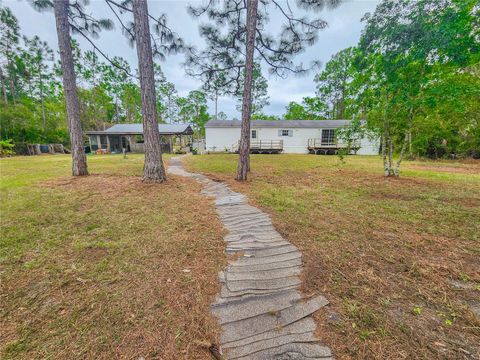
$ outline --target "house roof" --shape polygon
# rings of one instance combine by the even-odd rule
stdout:
[[[350,124],[351,120],[275,120],[271,121],[259,120],[251,120],[251,128],[336,128],[345,126]],[[241,121],[239,120],[211,120],[206,123],[205,128],[220,128],[241,127]]]
[[[87,131],[86,134],[97,135],[113,135],[117,134],[138,135],[143,135],[143,124],[139,123],[135,123],[133,124],[117,124],[103,131]],[[158,127],[161,135],[189,135],[193,134],[193,130],[189,124],[159,124]]]

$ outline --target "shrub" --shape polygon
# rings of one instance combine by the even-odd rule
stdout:
[[[0,143],[0,156],[10,156],[15,154],[15,152],[13,150],[14,146],[13,141],[12,139],[8,139],[6,140],[1,140]]]

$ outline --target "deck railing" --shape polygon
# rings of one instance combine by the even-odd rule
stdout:
[[[253,151],[282,151],[283,149],[283,140],[251,140],[250,143],[250,150]],[[239,148],[239,146],[240,140],[232,145],[232,152],[237,152]]]
[[[327,148],[339,149],[337,148],[345,148],[349,145],[335,140],[331,141],[327,141],[323,140],[323,142],[321,138],[310,138],[312,139],[308,139],[308,148],[310,149]],[[354,148],[360,147],[360,141],[356,140],[352,142],[351,147]]]

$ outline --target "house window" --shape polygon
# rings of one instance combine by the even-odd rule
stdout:
[[[90,138],[91,150],[94,151],[98,150],[98,146],[97,137],[96,135],[91,135]]]
[[[335,130],[333,129],[322,129],[321,145],[334,145],[335,143]]]
[[[293,135],[293,130],[282,129],[278,131],[278,135],[281,137],[285,137],[287,136],[292,137]]]
[[[253,139],[257,139],[257,130],[251,130],[251,138]]]
[[[107,149],[108,147],[107,136],[105,135],[101,135],[100,138],[100,144],[102,149]]]

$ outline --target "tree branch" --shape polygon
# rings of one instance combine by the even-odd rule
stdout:
[[[133,78],[137,78],[137,77],[131,74],[128,70],[109,58],[91,39],[82,32],[79,28],[72,24],[71,23],[72,28],[86,39],[110,64],[119,69],[123,71],[129,76]]]

